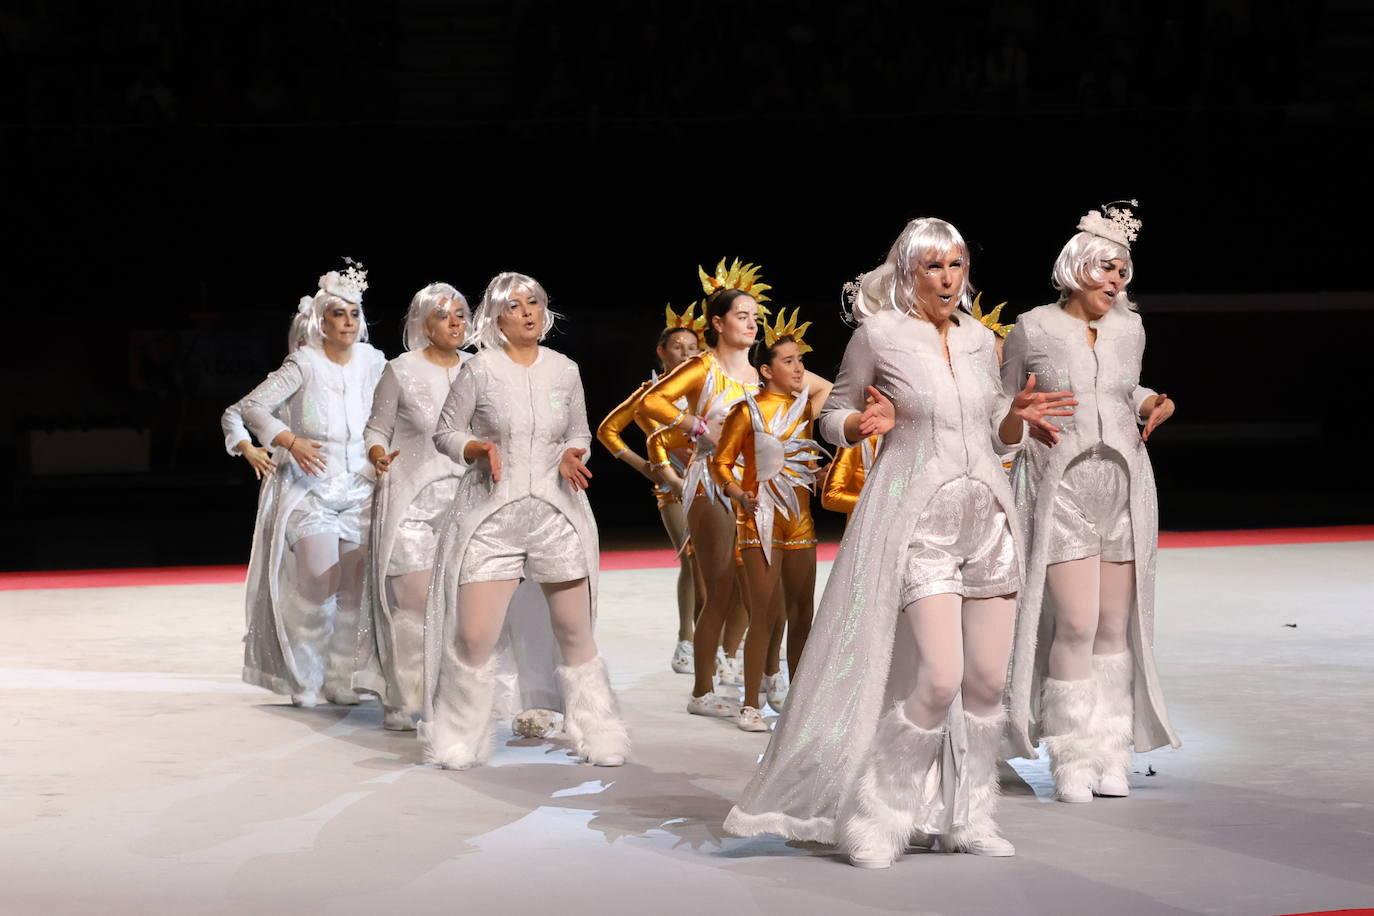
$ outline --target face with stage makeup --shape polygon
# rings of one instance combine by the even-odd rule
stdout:
[[[441,299],[434,309],[426,317],[424,329],[425,335],[429,342],[437,349],[455,351],[463,345],[466,339],[469,322],[468,307],[462,300],[451,297],[446,297]]]
[[[362,326],[362,311],[360,305],[348,302],[336,296],[330,296],[320,314],[320,330],[324,341],[337,348],[345,349],[357,342]]]
[[[496,318],[497,328],[511,345],[522,348],[537,345],[545,331],[545,306],[530,289],[522,287],[516,287],[502,306]]]

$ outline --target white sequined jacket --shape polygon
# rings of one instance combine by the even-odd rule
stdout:
[[[1158,533],[1158,506],[1152,467],[1138,427],[1140,406],[1156,392],[1139,384],[1145,337],[1140,316],[1121,304],[1093,323],[1098,335],[1090,347],[1087,323],[1066,313],[1060,305],[1048,303],[1021,315],[1005,343],[1002,377],[1005,390],[1014,394],[1034,373],[1037,391],[1071,390],[1078,404],[1072,417],[1051,419],[1063,431],[1059,442],[1051,448],[1032,440],[1017,458],[1012,470],[1012,483],[1027,551],[1026,575],[1019,598],[1015,659],[1011,679],[1008,737],[1013,755],[1034,757],[1039,734],[1039,699],[1053,633],[1054,611],[1045,589],[1045,573],[1052,535],[1055,495],[1068,465],[1074,458],[1100,443],[1123,456],[1130,474],[1130,506],[1135,554],[1136,601],[1131,615],[1129,641],[1135,660],[1135,746],[1138,752],[1180,743],[1169,722],[1153,654],[1154,599]]]

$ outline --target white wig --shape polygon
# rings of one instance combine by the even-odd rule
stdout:
[[[938,218],[926,217],[910,221],[891,247],[884,263],[860,278],[851,301],[852,319],[857,323],[883,310],[893,309],[909,313],[916,312],[916,272],[930,259],[953,249],[964,261],[964,283],[957,295],[959,306],[967,310],[971,307],[973,287],[969,279],[970,260],[968,247],[960,232],[951,224]]]
[[[474,317],[476,343],[480,349],[503,348],[508,345],[508,340],[498,327],[497,320],[500,313],[513,299],[514,293],[521,291],[544,308],[544,321],[539,340],[543,340],[553,328],[557,316],[550,307],[548,297],[543,287],[531,277],[517,272],[502,272],[492,279],[488,285]]]
[[[441,282],[434,282],[419,290],[412,299],[405,318],[403,329],[403,342],[406,350],[423,349],[429,342],[425,326],[430,315],[452,301],[471,323],[471,309],[465,297],[452,285]]]
[[[292,353],[309,343],[310,316],[313,310],[313,296],[304,296],[299,301],[297,311],[292,320],[288,334],[288,353]]]
[[[1102,263],[1116,259],[1124,261],[1124,280],[1128,285],[1133,277],[1133,267],[1130,252],[1125,246],[1106,238],[1086,232],[1077,232],[1065,245],[1057,257],[1052,270],[1052,284],[1060,294],[1059,302],[1067,301],[1071,292],[1080,291],[1087,285],[1100,285],[1103,281]]]
[[[325,311],[334,306],[350,307],[355,305],[359,310],[359,321],[360,327],[358,341],[367,342],[369,338],[365,315],[360,302],[351,302],[339,296],[320,289],[313,298],[308,320],[308,329],[309,345],[322,348],[324,339],[322,327],[322,318]]]

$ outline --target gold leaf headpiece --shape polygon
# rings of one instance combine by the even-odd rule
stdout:
[[[698,303],[694,302],[683,309],[680,314],[674,312],[671,304],[665,305],[665,330],[682,328],[693,331],[697,335],[699,347],[705,347],[703,335],[707,322],[704,312],[699,316],[693,317]]]
[[[1015,324],[1000,324],[999,319],[1002,309],[1008,303],[1005,301],[1000,303],[989,312],[985,314],[982,312],[980,303],[981,297],[981,291],[975,297],[972,306],[972,316],[1000,337],[1006,338]]]
[[[699,275],[703,290],[708,296],[719,289],[738,289],[750,295],[759,305],[759,312],[765,316],[771,313],[761,304],[770,300],[764,293],[772,287],[759,281],[760,266],[747,263],[742,264],[737,257],[727,269],[725,258],[721,258],[713,275],[707,274],[705,270],[699,266]]]
[[[798,356],[812,351],[811,347],[804,342],[804,335],[811,325],[810,320],[798,326],[799,307],[794,310],[789,320],[784,309],[779,309],[776,321],[771,325],[766,320],[762,323],[764,331],[764,342],[766,346],[772,347],[778,339],[787,336],[791,336],[798,346]]]

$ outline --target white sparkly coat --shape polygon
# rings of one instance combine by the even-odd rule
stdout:
[[[294,564],[284,562],[290,551],[286,541],[287,520],[302,498],[326,477],[353,472],[371,479],[371,469],[362,456],[362,437],[376,383],[385,365],[385,355],[367,343],[356,343],[347,366],[335,364],[317,347],[307,345],[288,355],[281,366],[239,403],[243,419],[261,444],[268,445],[284,430],[324,443],[325,476],[305,475],[292,460],[283,460],[276,472],[263,482],[247,580],[244,681],[284,694],[300,693],[305,688],[296,670],[280,608],[293,589]]]
[[[1019,447],[1002,444],[998,430],[1010,402],[1001,389],[992,332],[962,311],[948,331],[949,364],[945,360],[939,332],[929,323],[888,309],[868,318],[850,338],[838,377],[820,418],[821,434],[837,446],[850,446],[843,433],[845,418],[865,408],[865,387],[873,385],[892,401],[896,426],[887,434],[851,516],[818,609],[799,673],[760,767],[724,825],[734,835],[774,833],[798,840],[835,842],[835,816],[857,783],[882,713],[914,688],[914,648],[908,627],[899,621],[904,561],[917,519],[935,492],[944,484],[966,475],[988,486],[1010,520],[1016,510],[999,456]],[[938,777],[924,789],[929,831],[942,832],[967,821],[967,781]],[[951,733],[941,768],[951,778],[962,762],[966,741],[959,701],[948,718]]]
[[[1180,743],[1168,720],[1153,654],[1154,608],[1158,531],[1157,493],[1151,464],[1138,427],[1140,405],[1155,392],[1139,384],[1145,336],[1140,316],[1119,304],[1096,322],[1096,346],[1088,344],[1086,323],[1066,313],[1057,303],[1036,307],[1020,317],[1005,343],[1002,373],[1006,392],[1020,391],[1029,374],[1035,374],[1037,391],[1071,390],[1078,402],[1073,417],[1052,419],[1063,430],[1059,443],[1051,448],[1031,440],[1012,466],[1012,481],[1024,540],[1028,550],[1025,581],[1019,597],[1015,658],[1010,693],[1008,737],[1014,756],[1034,757],[1040,730],[1040,694],[1053,635],[1055,612],[1045,587],[1047,560],[1054,530],[1055,495],[1070,462],[1100,441],[1123,457],[1129,472],[1129,503],[1135,555],[1136,593],[1127,633],[1134,662],[1134,743],[1138,752]]]
[[[371,600],[372,617],[361,622],[354,687],[376,693],[392,708],[408,707],[419,698],[404,697],[393,651],[396,644],[386,579],[400,526],[414,500],[432,483],[462,475],[467,466],[439,452],[433,440],[440,413],[462,364],[449,368],[430,362],[419,349],[402,354],[388,363],[375,390],[371,415],[364,434],[365,452],[376,446],[399,453],[376,486],[373,505],[370,554],[368,559],[367,591]]]
[[[556,507],[575,529],[586,557],[593,619],[596,611],[599,553],[597,528],[586,493],[573,490],[558,473],[562,456],[569,447],[590,451],[591,439],[580,372],[572,359],[542,346],[530,367],[519,366],[500,348],[484,349],[464,363],[442,410],[433,439],[438,451],[461,463],[464,447],[475,439],[495,442],[501,459],[501,480],[495,483],[485,460],[469,468],[458,486],[457,495],[442,528],[428,600],[425,631],[425,679],[423,720],[432,722],[438,676],[445,647],[452,645],[462,610],[458,599],[460,575],[471,535],[495,511],[526,496],[541,499]],[[563,708],[554,670],[562,661],[542,593],[526,580],[510,605],[501,642],[502,667],[512,663],[519,676],[519,708]]]

